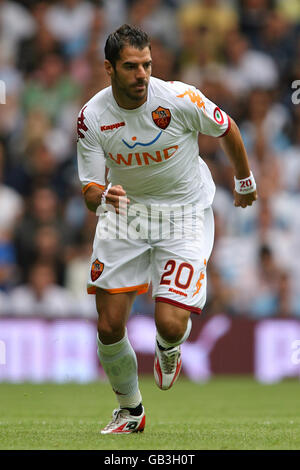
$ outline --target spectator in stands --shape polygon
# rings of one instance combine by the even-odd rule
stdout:
[[[107,75],[104,68],[103,62],[100,61],[98,56],[95,57],[95,51],[88,51],[89,53],[84,60],[87,65],[87,68],[84,85],[84,89],[82,92],[80,103],[82,105],[86,102],[95,94],[99,91],[99,88],[109,86]],[[77,61],[74,68],[74,74],[76,69],[76,65],[79,66]],[[84,62],[79,65],[85,66]]]
[[[192,34],[198,36],[198,46],[199,52],[204,50],[209,51],[208,54],[211,61],[220,60],[220,52],[228,32],[236,29],[238,24],[238,17],[234,9],[230,7],[227,2],[222,2],[218,0],[194,0],[196,1],[184,3],[178,12],[178,18],[180,30],[183,37]]]
[[[240,98],[244,96],[253,88],[273,89],[278,85],[279,76],[276,64],[273,59],[269,55],[251,48],[249,42],[245,36],[236,31],[227,34],[224,44],[224,50],[226,62],[224,69],[224,78],[226,85],[234,94],[238,94]]]
[[[15,248],[13,242],[13,235],[16,225],[21,217],[23,206],[23,201],[19,194],[13,189],[3,183],[4,161],[4,150],[2,145],[0,143],[0,290],[7,290],[14,285],[16,278],[16,257]]]
[[[269,91],[258,88],[247,93],[247,113],[241,125],[241,131],[245,140],[245,144],[249,152],[253,152],[258,140],[265,142],[265,146],[269,149],[274,150],[279,152],[286,149],[289,144],[286,132],[290,122],[290,116],[285,107],[280,103],[274,100],[273,94]]]
[[[11,57],[15,55],[18,43],[22,39],[31,37],[35,31],[36,25],[33,17],[29,11],[17,2],[9,0],[0,0],[0,37],[1,49]]]
[[[290,1],[282,0],[277,0],[277,5],[278,11],[282,13],[289,21],[300,24],[300,5],[298,0],[288,0]]]
[[[15,245],[17,254],[17,258],[21,273],[22,280],[25,280],[36,251],[35,243],[36,235],[39,229],[44,226],[54,226],[64,241],[67,240],[63,237],[67,232],[67,227],[62,222],[62,217],[58,207],[58,198],[54,191],[48,187],[37,187],[33,192],[24,215],[16,227],[15,236]]]
[[[64,62],[60,56],[52,53],[43,57],[36,75],[25,86],[22,99],[24,113],[26,114],[34,109],[41,109],[49,118],[53,124],[57,124],[62,114],[65,107],[78,99],[80,90],[78,85],[66,72]]]
[[[103,8],[104,12],[105,22],[104,20],[106,32],[109,32],[115,30],[122,24],[126,23],[128,19],[128,4],[131,3],[127,0],[114,0],[113,2],[110,0],[102,0]]]
[[[257,39],[257,49],[271,56],[276,63],[280,76],[284,79],[293,60],[295,55],[296,35],[295,27],[286,19],[284,15],[277,10],[274,10],[269,12],[259,36]]]
[[[21,216],[23,209],[24,204],[21,197],[15,190],[8,186],[3,183],[4,174],[5,158],[3,144],[2,146],[0,142],[0,241],[6,240],[10,240],[13,232],[17,223]]]
[[[63,48],[64,54],[71,57],[82,54],[87,46],[89,37],[90,30],[97,7],[90,2],[83,0],[62,0],[62,1],[50,6],[50,7],[46,14],[46,24],[49,30],[56,39],[62,44]]]
[[[33,245],[34,249],[32,262],[35,263],[37,262],[41,264],[52,264],[55,271],[55,277],[58,284],[64,286],[65,263],[63,246],[61,238],[61,234],[57,227],[50,225],[43,225],[36,230],[35,237],[33,241]]]
[[[68,246],[64,248],[66,264],[65,269],[65,286],[72,294],[78,308],[82,315],[89,318],[93,318],[97,317],[93,296],[87,294],[87,287],[86,282],[88,275],[89,263],[91,255],[92,243],[98,219],[93,212],[84,210],[83,218],[77,220],[79,210],[76,202],[80,204],[82,197],[79,199],[73,199],[74,203],[72,210],[73,214],[70,213],[71,205],[68,206],[69,214],[67,220],[73,232],[73,236]],[[78,227],[78,221],[80,224]]]
[[[283,187],[289,192],[295,195],[300,192],[300,128],[300,120],[294,122],[292,137],[291,135],[291,144],[283,153],[279,153],[278,158],[280,170],[281,179]]]
[[[154,38],[151,42],[151,53],[153,62],[153,66],[152,71],[154,77],[159,75],[162,80],[174,80],[179,77],[176,77],[177,71],[177,65],[176,56],[174,52],[171,48],[165,46],[163,42],[159,38]]]
[[[84,231],[81,232],[81,237],[75,245],[75,242],[69,252],[69,258],[66,264],[65,286],[71,294],[82,316],[89,318],[97,318],[97,313],[93,296],[87,294],[87,289],[86,282],[88,275],[89,263],[91,255],[91,237]]]
[[[289,291],[289,278],[288,273],[283,271],[276,262],[269,246],[262,245],[259,252],[258,274],[256,280],[255,289],[250,292],[255,292],[255,296],[253,296],[248,305],[250,314],[258,318],[273,316],[291,316],[291,305]]]
[[[266,23],[272,7],[273,0],[242,0],[238,2],[239,16],[239,24],[241,32],[246,35],[252,46],[252,47],[257,48],[257,41],[260,34]]]
[[[0,104],[0,288],[8,292],[17,284],[28,282],[31,264],[50,263],[55,282],[69,289],[83,315],[94,318],[95,312],[83,278],[89,256],[88,247],[98,219],[83,206],[77,174],[75,126],[78,110],[99,90],[109,85],[103,65],[103,38],[122,23],[131,21],[139,24],[151,34],[155,76],[167,80],[181,80],[196,86],[211,100],[220,104],[240,125],[257,182],[259,198],[257,204],[246,211],[235,209],[232,204],[232,176],[226,160],[216,141],[204,135],[199,136],[199,152],[211,169],[217,185],[214,203],[216,232],[214,251],[208,267],[211,277],[207,312],[247,313],[251,315],[300,315],[300,165],[300,107],[293,102],[291,84],[300,77],[300,0],[188,0],[106,0],[24,1],[0,0],[0,78],[6,89],[6,104]],[[152,312],[151,294],[138,298],[134,310]],[[269,268],[271,264],[280,271],[274,283],[269,283]],[[19,306],[23,293],[25,305],[29,295],[26,289],[19,291]],[[6,302],[4,292],[0,297],[0,312]],[[259,295],[254,305],[252,294],[257,287]],[[272,254],[259,249],[264,244]]]
[[[55,270],[52,264],[38,263],[31,265],[29,272],[28,283],[19,286],[12,290],[9,296],[10,311],[14,315],[21,316],[39,316],[47,318],[54,317],[65,317],[78,314],[71,294],[64,288],[56,285]]]
[[[277,293],[277,309],[276,316],[283,317],[290,317],[296,314],[292,293],[291,286],[291,282],[290,275],[286,272],[282,272],[279,278]]]
[[[49,6],[45,1],[34,3],[32,10],[32,16],[35,21],[36,27],[35,34],[20,41],[17,50],[17,63],[18,69],[24,72],[25,76],[28,76],[36,71],[39,67],[42,60],[46,55],[55,54],[62,55],[62,47],[61,45],[47,27],[46,23],[46,16]]]
[[[1,86],[0,91],[1,95],[0,104],[0,138],[5,148],[6,152],[8,152],[9,143],[12,147],[15,142],[9,142],[10,139],[15,140],[15,135],[21,120],[21,111],[19,105],[19,101],[24,85],[22,75],[16,68],[14,63],[14,59],[7,56],[4,50],[0,46],[0,84]],[[10,154],[9,156],[14,156]]]
[[[232,287],[225,282],[220,273],[213,265],[213,263],[209,263],[207,274],[208,279],[207,283],[208,287],[207,296],[207,300],[204,312],[204,316],[225,313],[233,313],[233,306],[232,308],[233,301],[234,291]]]
[[[162,43],[173,51],[178,49],[179,44],[178,39],[178,30],[176,16],[171,8],[162,0],[133,0],[131,3],[128,16],[129,18],[129,23],[139,26],[149,34],[154,39],[159,38]]]
[[[27,171],[28,186],[32,189],[37,186],[49,187],[53,189],[58,197],[63,198],[67,192],[66,182],[67,174],[63,171],[65,162],[59,160],[62,160],[62,153],[58,152],[63,148],[57,148],[58,154],[54,154],[55,150],[52,146],[47,137],[49,137],[54,131],[52,127],[51,131],[45,137],[45,141],[37,140],[27,148],[24,156],[24,160],[25,171]]]

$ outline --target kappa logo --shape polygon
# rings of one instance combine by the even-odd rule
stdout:
[[[128,430],[132,430],[136,429],[136,428],[138,424],[137,422],[133,421],[129,421],[124,428],[124,429]]]
[[[119,123],[115,123],[110,125],[104,125],[100,127],[100,129],[102,132],[105,131],[109,131],[120,128],[121,127],[125,126],[125,122],[117,122]]]
[[[80,138],[84,138],[86,136],[80,131],[87,131],[88,129],[88,128],[84,122],[85,121],[84,110],[85,110],[87,106],[85,106],[81,111],[81,112],[77,120],[77,135],[78,137],[77,142]]]
[[[91,272],[91,278],[93,282],[99,278],[102,273],[104,268],[104,264],[97,259],[92,263]]]
[[[155,109],[152,113],[152,118],[154,122],[158,127],[162,129],[166,129],[169,125],[171,120],[171,113],[169,109],[159,106],[159,107]]]
[[[196,92],[191,89],[188,89],[182,94],[176,96],[183,99],[187,95],[190,99],[192,103],[195,103],[200,109],[202,108],[204,112],[205,110],[205,105],[204,101],[200,95],[199,92]]]

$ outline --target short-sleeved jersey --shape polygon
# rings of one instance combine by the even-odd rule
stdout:
[[[114,99],[111,86],[97,93],[81,110],[78,119],[78,163],[79,175],[84,191],[91,184],[105,185],[105,167],[109,168],[108,179],[113,185],[122,185],[131,201],[147,205],[160,203],[175,204],[196,204],[204,208],[211,205],[215,191],[215,186],[208,167],[199,156],[198,135],[200,133],[216,137],[224,136],[230,128],[230,119],[225,112],[207,98],[195,87],[181,82],[166,82],[151,76],[149,83],[147,101],[137,109],[129,110],[121,108]]]

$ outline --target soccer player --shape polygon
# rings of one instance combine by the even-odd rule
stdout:
[[[145,414],[138,382],[136,355],[128,339],[126,325],[135,296],[147,291],[150,282],[152,282],[155,311],[156,336],[154,370],[156,384],[163,390],[171,388],[177,379],[181,368],[180,345],[188,338],[191,328],[190,313],[200,313],[206,301],[206,267],[212,249],[214,234],[213,214],[211,209],[215,188],[210,172],[198,153],[198,132],[218,138],[234,169],[235,177],[234,204],[241,207],[250,206],[257,197],[255,181],[250,170],[247,155],[237,125],[228,115],[193,86],[178,82],[166,82],[151,76],[151,45],[146,33],[131,25],[124,25],[108,36],[105,47],[105,68],[111,80],[111,86],[100,91],[83,106],[78,116],[78,171],[87,208],[100,214],[95,235],[88,288],[88,292],[95,295],[98,314],[98,357],[109,380],[119,405],[113,413],[111,421],[101,430],[102,434],[139,432],[145,429]],[[183,219],[182,229],[176,231]]]

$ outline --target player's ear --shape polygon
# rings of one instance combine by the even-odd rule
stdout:
[[[111,62],[106,59],[105,58],[104,65],[105,69],[108,75],[111,77],[113,72],[113,67],[111,63]]]

